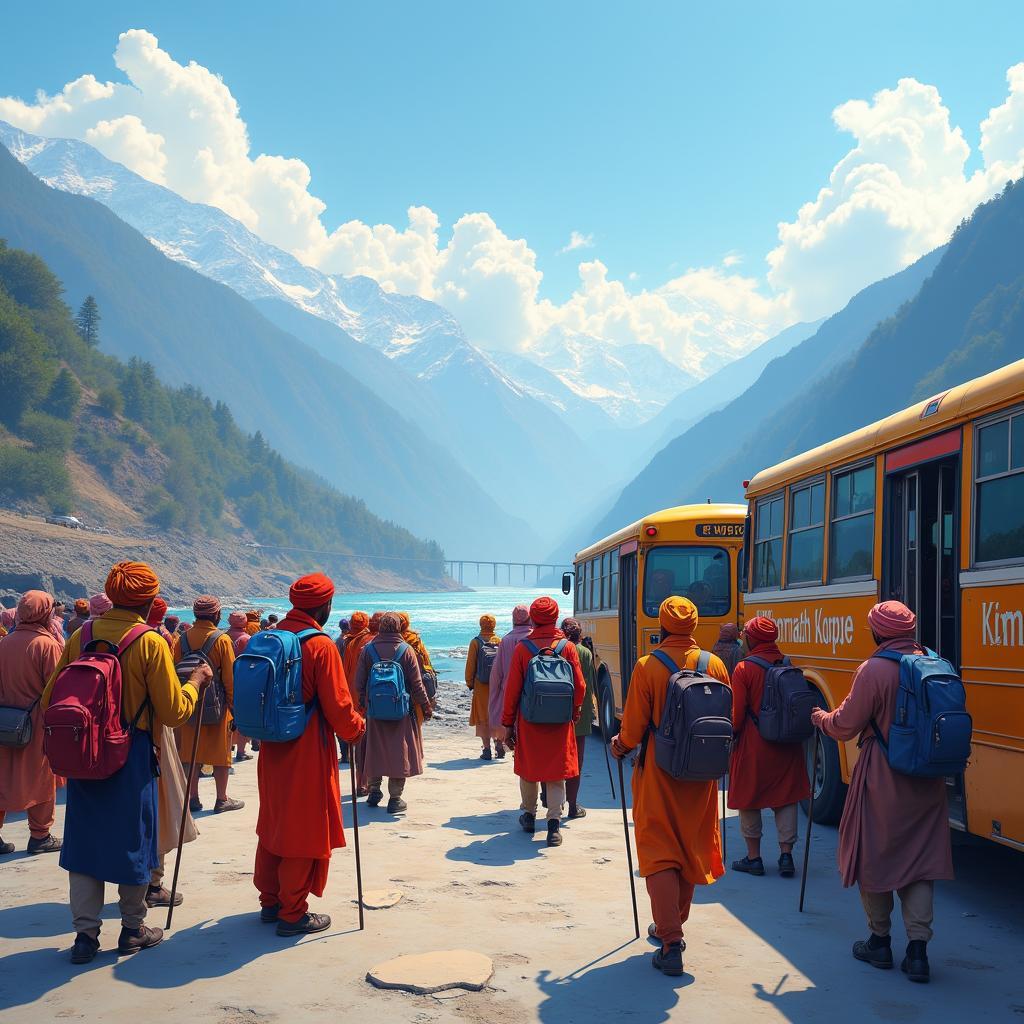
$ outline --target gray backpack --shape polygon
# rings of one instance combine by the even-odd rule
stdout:
[[[816,698],[801,670],[791,664],[788,656],[774,664],[755,656],[749,656],[745,659],[759,666],[765,671],[761,704],[757,715],[749,708],[747,714],[757,728],[762,738],[769,742],[783,744],[801,743],[813,736],[814,730],[811,720],[811,713],[816,704]]]
[[[181,658],[176,664],[176,674],[182,684],[188,682],[193,672],[202,664],[208,664],[214,672],[213,682],[207,689],[201,704],[197,706],[189,720],[190,726],[203,725],[217,725],[222,721],[227,709],[227,695],[219,670],[211,663],[210,654],[218,639],[225,634],[225,630],[215,630],[209,637],[200,650],[196,651],[191,650],[185,631],[179,635]]]
[[[712,781],[728,772],[732,738],[732,688],[707,674],[711,654],[702,650],[694,670],[680,669],[666,653],[657,650],[652,653],[670,672],[665,703],[658,728],[650,724],[644,738],[641,760],[645,759],[649,736],[654,735],[656,765],[673,778],[682,781]]]
[[[486,641],[482,635],[477,637],[477,655],[475,681],[489,685],[491,672],[498,650],[498,643],[494,641]]]
[[[521,709],[525,721],[537,724],[565,724],[572,721],[575,691],[575,679],[571,663],[561,655],[569,641],[563,638],[555,646],[542,649],[529,639],[524,639],[522,643],[532,655],[526,670],[521,697]]]

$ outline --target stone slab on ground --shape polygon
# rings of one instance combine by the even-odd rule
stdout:
[[[493,961],[487,956],[468,950],[446,950],[420,954],[404,955],[376,966],[367,973],[367,980],[379,988],[398,989],[422,995],[460,988],[476,991],[483,989],[493,974]]]
[[[365,908],[371,910],[387,909],[396,905],[403,898],[403,892],[399,890],[385,890],[368,890],[363,893],[362,903]]]

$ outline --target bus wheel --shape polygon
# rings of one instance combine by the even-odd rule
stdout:
[[[814,822],[827,825],[837,825],[841,817],[848,786],[843,782],[839,751],[836,741],[816,730],[815,736],[818,747],[818,757],[817,776],[811,780],[814,787]],[[811,775],[813,760],[813,747],[811,742],[806,742],[805,751],[808,775]],[[804,800],[802,805],[805,815],[808,811],[809,801]]]
[[[609,742],[619,732],[619,724],[615,713],[614,702],[612,698],[611,689],[605,676],[599,684],[599,713],[601,720],[601,727],[604,736]]]

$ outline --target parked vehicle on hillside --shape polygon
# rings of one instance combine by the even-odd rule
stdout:
[[[59,515],[55,516],[49,516],[45,517],[45,521],[50,524],[62,526],[73,529],[83,529],[84,525],[80,520],[73,516],[67,515]]]

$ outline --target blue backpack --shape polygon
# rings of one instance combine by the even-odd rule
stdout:
[[[408,716],[411,710],[411,704],[404,673],[400,660],[410,646],[403,642],[396,649],[392,659],[381,659],[373,643],[368,644],[367,649],[370,655],[371,663],[367,681],[367,717],[378,721],[399,721]]]
[[[520,700],[523,717],[526,721],[537,724],[564,724],[572,721],[575,693],[575,679],[571,663],[561,655],[569,641],[563,638],[552,648],[541,649],[529,639],[523,639],[523,643],[532,655],[527,667]]]
[[[962,682],[950,663],[927,648],[925,654],[903,654],[893,651],[880,651],[874,656],[899,663],[899,687],[894,718],[886,741],[873,718],[871,726],[894,771],[910,776],[937,777],[956,775],[964,771],[971,751],[972,719],[966,708],[966,693]]]
[[[253,635],[243,652],[234,662],[234,699],[233,703],[235,726],[243,735],[256,740],[274,742],[288,742],[302,735],[317,703],[316,697],[307,704],[302,701],[302,644],[312,636],[321,635],[321,630],[309,629],[297,633],[277,629],[261,631]]]

